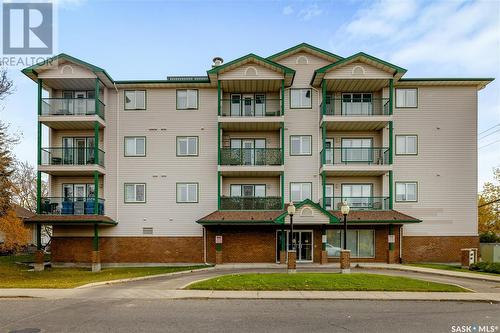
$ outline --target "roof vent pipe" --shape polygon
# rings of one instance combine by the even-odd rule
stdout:
[[[220,57],[214,57],[213,60],[212,68],[217,67],[223,64],[223,59]]]

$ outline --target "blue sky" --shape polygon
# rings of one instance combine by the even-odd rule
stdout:
[[[56,53],[64,52],[106,69],[114,79],[162,79],[169,75],[204,75],[214,56],[221,56],[227,61],[252,52],[266,57],[303,41],[345,57],[360,51],[368,53],[408,69],[406,77],[500,77],[500,1],[290,1],[166,1],[138,2],[58,0],[57,4]],[[5,101],[5,109],[0,112],[0,117],[10,123],[13,129],[23,133],[23,141],[14,149],[18,159],[36,162],[36,85],[19,72],[20,68],[10,68],[9,73],[14,80],[17,91]],[[500,166],[500,138],[500,125],[480,135],[479,148],[479,186],[491,178],[493,166]],[[479,133],[500,123],[500,86],[498,79],[479,93]]]

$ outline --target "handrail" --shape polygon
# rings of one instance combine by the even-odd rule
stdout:
[[[41,197],[41,214],[58,215],[95,215],[95,199],[92,195],[85,197]],[[98,215],[104,215],[104,205],[105,199],[98,198]]]
[[[220,164],[223,165],[282,165],[282,159],[281,148],[220,148]]]
[[[243,97],[238,99],[221,99],[221,116],[226,117],[274,117],[282,115],[281,104],[281,98],[257,98]]]
[[[75,147],[45,147],[41,149],[41,165],[92,165],[96,164],[95,153],[95,147],[87,147],[83,148]],[[102,149],[98,149],[99,156],[98,161],[99,165],[104,167],[104,157],[105,153]]]
[[[343,196],[335,196],[333,197],[324,197],[323,201],[326,209],[331,210],[339,210],[345,200],[351,209],[356,210],[388,210],[390,197],[380,196],[361,197]]]
[[[221,196],[221,209],[224,210],[278,210],[282,208],[282,202],[281,197],[274,197],[276,196],[268,197],[231,197]]]
[[[332,97],[332,95],[328,95],[324,98],[326,99],[325,115],[342,116],[367,116],[390,115],[389,98],[377,97],[362,97],[358,98],[346,97]],[[320,110],[323,110],[322,106]]]
[[[105,104],[99,99],[97,99],[98,109],[96,113],[96,98],[42,98],[42,106],[41,115],[44,116],[50,115],[57,116],[77,116],[92,115],[96,114],[104,120],[105,118]]]
[[[324,148],[321,152],[322,159],[324,165],[359,163],[383,165],[390,164],[390,149],[386,147],[336,147],[332,148]]]

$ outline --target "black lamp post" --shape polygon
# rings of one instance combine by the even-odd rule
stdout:
[[[341,213],[343,214],[344,218],[344,235],[343,246],[343,250],[347,250],[347,215],[349,214],[350,208],[347,202],[348,201],[344,201],[341,207]]]
[[[291,201],[288,206],[287,209],[288,214],[290,217],[290,230],[292,241],[292,249],[295,253],[296,249],[296,244],[294,235],[293,230],[293,215],[295,214],[296,208],[293,203],[293,201]]]

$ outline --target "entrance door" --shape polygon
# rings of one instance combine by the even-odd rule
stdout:
[[[243,155],[243,165],[254,165],[255,158],[254,141],[255,140],[244,140],[242,141]]]
[[[296,257],[298,262],[311,262],[313,259],[313,236],[312,231],[306,231],[300,230],[293,232],[296,245]],[[293,248],[292,243],[292,239],[289,232],[287,232],[287,237],[288,251],[291,251]],[[279,239],[279,237],[276,238]]]
[[[75,101],[74,99],[75,107],[75,114],[78,115],[84,115],[86,112],[86,102],[87,104],[86,97],[86,91],[76,91],[75,94]]]
[[[84,138],[75,138],[74,140],[76,149],[75,162],[79,165],[84,165],[86,160],[86,139]]]

